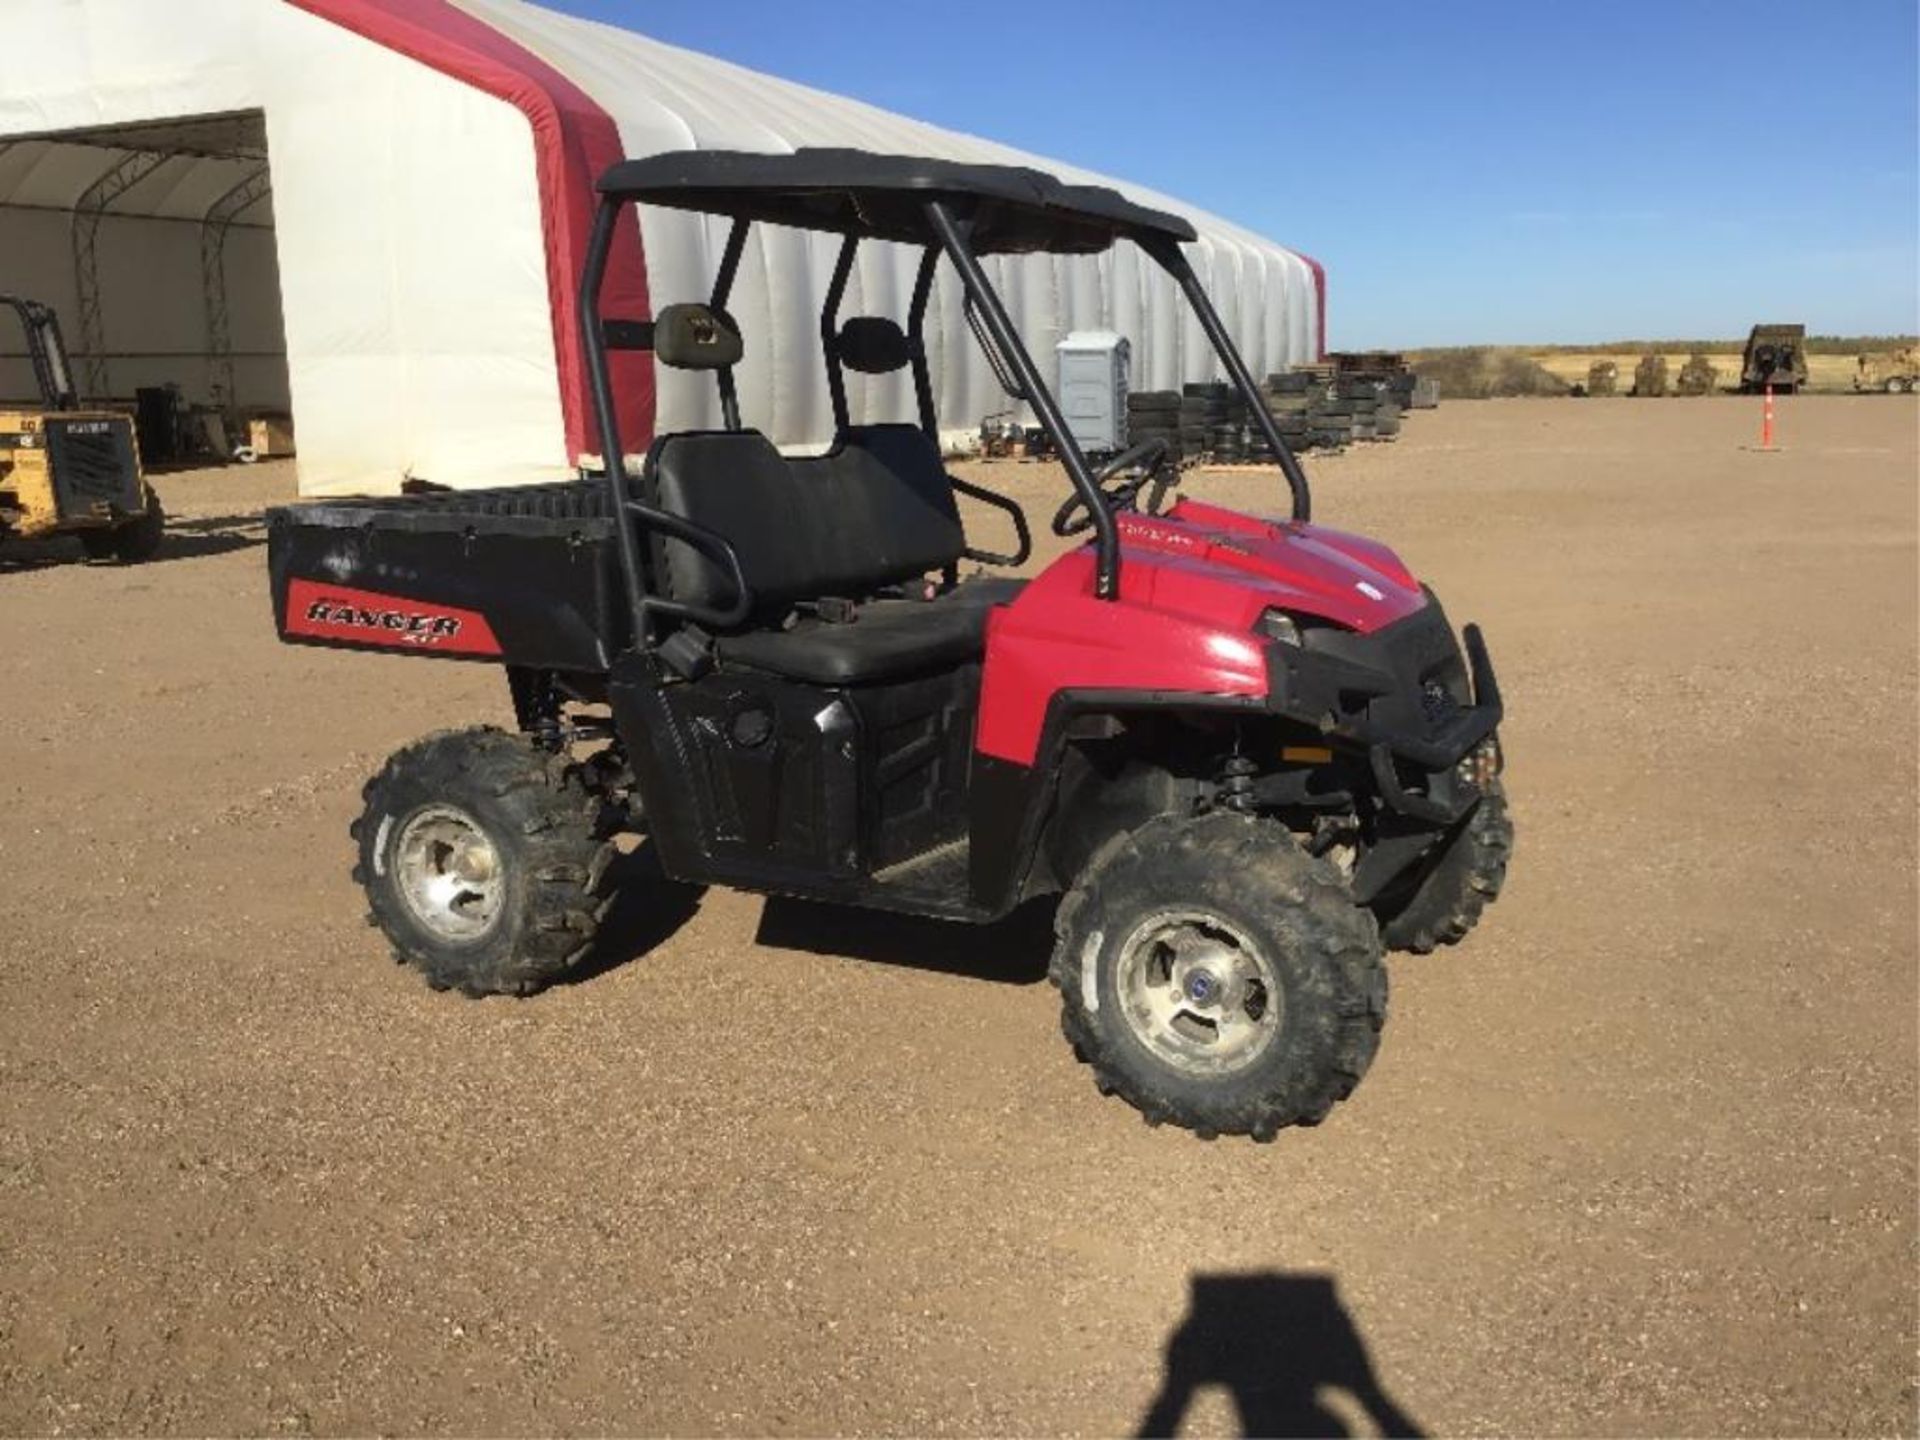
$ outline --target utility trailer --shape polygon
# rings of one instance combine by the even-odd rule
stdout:
[[[1920,390],[1920,350],[1908,346],[1892,352],[1865,353],[1857,356],[1852,388],[1857,392],[1867,393],[1904,394]]]
[[[373,921],[431,985],[475,995],[532,993],[587,957],[609,904],[615,836],[641,835],[671,878],[969,922],[992,922],[1033,897],[1058,896],[1053,963],[1067,1037],[1098,1082],[1155,1121],[1259,1139],[1324,1116],[1371,1064],[1386,1011],[1385,949],[1426,950],[1463,938],[1500,888],[1511,843],[1496,733],[1503,707],[1486,645],[1469,625],[1463,650],[1438,602],[1386,546],[1312,523],[1309,485],[1180,247],[1195,238],[1187,221],[1027,169],[807,148],[788,155],[690,151],[617,164],[603,178],[579,307],[605,469],[551,486],[288,506],[268,514],[275,622],[286,641],[502,664],[518,729],[447,731],[398,751],[369,783],[353,835]],[[1278,462],[1287,515],[1268,519],[1173,495],[1182,476],[1162,436],[1090,465],[981,264],[992,253],[1095,254],[1133,243],[1174,278]],[[824,456],[784,457],[741,415],[732,378],[747,341],[725,308],[752,225],[810,228],[842,237],[818,330],[839,434]],[[945,471],[924,331],[935,272],[944,263],[959,277],[968,323],[1012,402],[1029,407],[1057,448],[1069,490],[1051,522],[1056,535],[1088,539],[1028,579],[1029,520],[1018,504]],[[710,294],[639,317],[602,315],[601,291],[611,236],[634,203],[728,216],[732,227]],[[610,353],[624,348],[715,377],[722,427],[659,436],[633,467],[617,420]],[[922,253],[906,319],[839,314],[859,246],[904,242]],[[853,425],[845,371],[911,374],[914,422]],[[957,494],[997,509],[1012,543],[988,549],[962,525]]]

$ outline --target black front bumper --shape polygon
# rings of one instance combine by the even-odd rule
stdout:
[[[1367,635],[1328,627],[1307,627],[1300,646],[1276,642],[1268,647],[1269,709],[1363,752],[1384,804],[1405,816],[1430,823],[1449,824],[1471,811],[1482,791],[1463,770],[1462,762],[1493,737],[1504,715],[1500,689],[1481,631],[1471,623],[1464,628],[1464,656],[1438,601],[1429,594],[1427,604],[1411,616]]]

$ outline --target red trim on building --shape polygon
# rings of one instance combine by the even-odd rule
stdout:
[[[1318,360],[1324,360],[1328,350],[1328,339],[1326,326],[1327,312],[1327,288],[1325,270],[1321,263],[1312,257],[1296,251],[1297,255],[1308,265],[1313,275],[1316,296]]]
[[[612,117],[566,76],[513,40],[444,0],[287,0],[292,5],[515,106],[526,116],[533,130],[556,359],[569,460],[601,450],[579,335],[576,293],[585,257],[596,200],[593,184],[605,168],[623,157],[623,147]],[[643,453],[652,436],[655,416],[654,374],[649,354],[614,351],[610,357],[623,440],[628,453]],[[616,234],[603,301],[607,314],[636,319],[651,316],[638,223],[627,223]]]

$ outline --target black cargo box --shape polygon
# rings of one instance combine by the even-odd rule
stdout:
[[[276,625],[282,639],[293,642],[487,660],[561,671],[604,673],[630,634],[605,481],[593,479],[499,489],[373,499],[331,500],[277,507],[267,512],[270,575]]]

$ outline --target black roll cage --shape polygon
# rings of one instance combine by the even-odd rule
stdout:
[[[16,312],[25,336],[28,357],[43,404],[50,411],[71,411],[79,406],[57,313],[50,307],[40,302],[11,294],[0,293],[0,303]]]
[[[661,198],[618,185],[618,171],[648,162],[627,162],[603,179],[578,293],[579,321],[624,582],[639,647],[650,650],[654,614],[723,629],[743,623],[753,601],[733,546],[719,533],[631,498],[626,486],[625,457],[614,401],[608,349],[652,350],[652,323],[601,317],[600,300],[619,214],[629,205]],[[976,254],[973,239],[982,212],[992,216],[995,198],[933,190],[902,196],[918,217],[917,236],[872,235],[824,221],[809,228],[841,232],[843,239],[820,315],[819,329],[836,429],[845,432],[849,416],[838,338],[839,310],[861,239],[920,240],[921,249],[906,330],[920,428],[937,444],[939,436],[923,323],[940,255],[950,259],[963,283],[969,321],[1002,383],[1011,378],[1051,439],[1092,518],[1096,556],[1095,595],[1107,601],[1119,598],[1120,562],[1118,527],[1088,463]],[[1103,222],[1107,241],[1129,237],[1174,279],[1201,322],[1204,333],[1262,431],[1288,484],[1294,521],[1311,519],[1308,479],[1276,425],[1248,369],[1173,233],[1075,212],[1070,220]],[[631,521],[704,552],[724,567],[735,590],[735,601],[724,610],[679,602],[648,593],[638,537]],[[757,217],[742,205],[736,212],[708,301],[710,309],[724,313],[751,226]],[[1023,513],[1012,500],[951,476],[956,489],[1014,514],[1021,547],[1012,557],[970,551],[971,558],[997,564],[1020,564],[1031,550]],[[724,424],[739,429],[740,419],[732,366],[716,371]],[[717,198],[711,206],[683,200],[675,208],[726,215]],[[1085,244],[1060,245],[1061,253],[1088,253]],[[858,213],[860,196],[847,196]],[[774,224],[795,219],[783,213]]]

